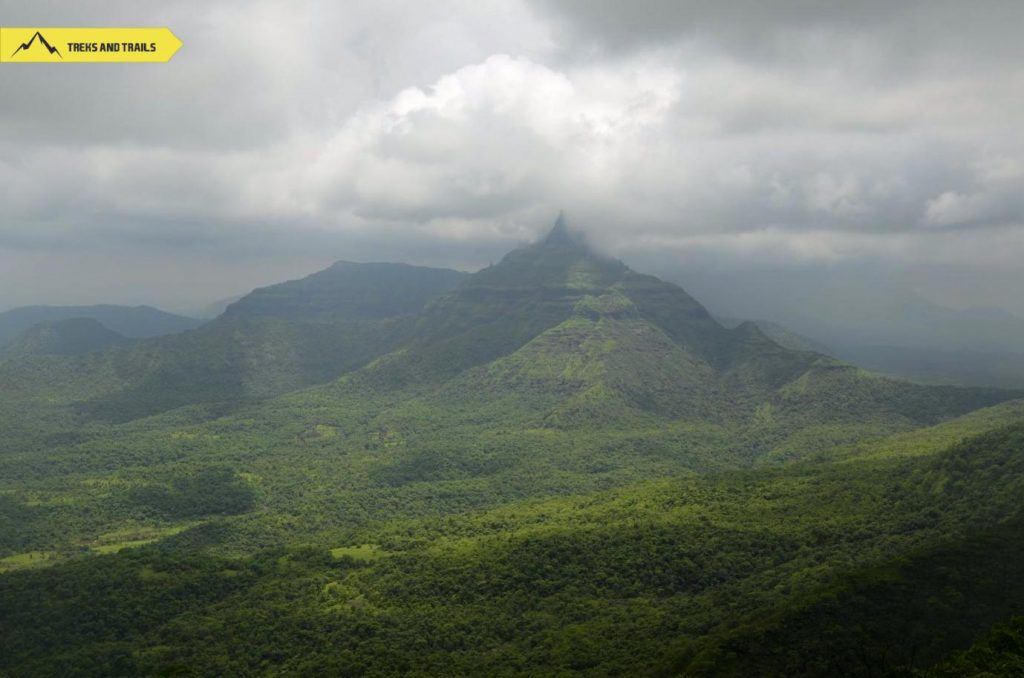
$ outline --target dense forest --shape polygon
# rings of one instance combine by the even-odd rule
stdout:
[[[895,676],[1022,675],[1024,592],[1024,392],[918,385],[879,377],[820,353],[780,346],[751,322],[726,329],[684,290],[597,255],[560,222],[546,238],[471,276],[431,269],[343,263],[307,279],[258,290],[203,327],[152,338],[126,338],[85,323],[51,323],[22,336],[0,359],[0,675],[492,675]]]

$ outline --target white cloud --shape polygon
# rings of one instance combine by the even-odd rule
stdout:
[[[1024,159],[1000,154],[989,156],[983,156],[973,163],[971,186],[965,190],[947,190],[927,202],[924,218],[926,225],[940,228],[964,226],[1000,226],[1007,225],[1020,226],[1024,221],[1024,198],[1021,194],[1021,188],[1024,183]]]
[[[400,218],[415,222],[467,217],[492,218],[608,188],[630,167],[637,148],[649,143],[644,134],[663,125],[679,92],[680,74],[657,64],[625,63],[612,70],[561,72],[521,57],[494,55],[481,63],[467,66],[443,77],[428,89],[406,88],[389,101],[372,103],[348,120],[319,153],[308,183],[323,200],[370,218]]]

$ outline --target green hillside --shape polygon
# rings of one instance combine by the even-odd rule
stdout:
[[[873,375],[818,353],[781,347],[750,322],[727,330],[685,291],[596,254],[560,220],[545,239],[515,251],[407,313],[406,269],[398,269],[391,291],[369,294],[360,271],[334,310],[319,278],[309,295],[293,283],[197,330],[78,356],[33,355],[1,364],[0,532],[0,675],[833,675],[924,669],[971,645],[1024,606],[1019,499],[1024,491],[1024,400],[1020,392],[914,385]]]
[[[127,342],[127,338],[107,328],[92,318],[70,318],[72,319],[44,322],[30,328],[14,339],[0,350],[0,359],[8,360],[19,357],[38,355],[77,355],[101,350]]]
[[[62,420],[76,427],[92,421],[121,422],[196,403],[222,403],[264,398],[331,379],[366,362],[389,347],[396,329],[394,322],[314,323],[287,322],[271,318],[224,318],[184,333],[140,341],[99,352],[72,356],[39,355],[37,351],[13,356],[0,365],[0,376],[7,387],[0,396],[0,411],[33,410],[33,415],[54,425]]]
[[[311,320],[328,318],[352,320],[381,319],[417,313],[431,300],[454,287],[465,278],[466,274],[451,270],[412,266],[406,264],[337,262],[330,267],[300,280],[286,282],[255,290],[227,307],[225,315],[229,317],[269,316],[278,318]]]
[[[90,306],[30,306],[17,308],[0,313],[0,347],[34,326],[42,323],[79,318],[89,318],[97,321],[107,328],[125,337],[132,338],[144,338],[177,333],[200,326],[203,321],[169,313],[147,306],[94,305]]]
[[[392,349],[409,337],[412,327],[407,318],[464,277],[460,272],[395,264],[351,264],[342,262],[307,278],[257,290],[232,305],[222,317],[193,330],[118,346],[119,342],[80,337],[74,341],[91,351],[110,346],[106,352],[66,358],[86,350],[67,350],[54,338],[57,334],[46,325],[33,330],[6,353],[7,362],[0,365],[0,377],[7,387],[0,395],[0,412],[21,412],[52,425],[79,427],[92,421],[122,422],[192,404],[215,403],[231,406],[246,401],[266,398],[313,384],[328,382]],[[61,323],[62,335],[84,335],[80,320],[74,328]]]
[[[960,676],[1014,676],[1024,674],[1024,617],[1017,616],[1008,622],[995,625],[989,636],[977,642],[966,651],[957,652],[936,666],[929,669],[916,672],[918,676],[953,678]]]
[[[901,457],[653,481],[609,492],[516,502],[486,512],[449,509],[450,517],[395,520],[315,538],[292,534],[292,547],[269,547],[231,558],[222,548],[243,518],[216,517],[153,545],[106,556],[80,557],[44,570],[28,568],[0,577],[1,624],[20,650],[4,659],[14,674],[77,671],[101,674],[113,665],[140,674],[176,667],[206,674],[358,672],[382,676],[400,672],[481,674],[659,672],[710,675],[830,675],[829,666],[853,667],[853,675],[871,675],[907,660],[916,643],[925,643],[916,658],[923,662],[971,640],[1020,606],[1019,526],[1014,522],[1022,489],[1020,425],[1014,425],[954,446]],[[972,616],[962,616],[956,601],[972,601]],[[859,664],[838,664],[867,648]],[[898,645],[904,654],[885,654]]]
[[[753,321],[764,334],[783,347],[801,351],[811,351],[829,355],[834,355],[834,349],[811,338],[801,335],[778,323],[764,320]],[[727,318],[719,317],[718,320],[726,327],[736,327],[744,321],[733,318]]]

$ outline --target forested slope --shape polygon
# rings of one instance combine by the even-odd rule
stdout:
[[[1024,495],[1024,402],[1012,391],[919,386],[879,377],[817,353],[783,348],[750,323],[726,330],[687,292],[596,254],[560,222],[550,235],[437,295],[416,313],[381,318],[355,308],[369,297],[359,285],[342,305],[359,318],[328,312],[319,277],[307,305],[303,284],[287,284],[243,313],[230,314],[195,331],[76,356],[28,356],[0,363],[0,413],[6,426],[0,457],[0,671],[20,675],[198,674],[531,675],[587,674],[826,675],[840,668],[860,676],[934,663],[1021,611],[1020,497]]]
[[[932,663],[953,647],[966,647],[992,623],[1008,617],[1024,602],[1020,553],[1019,497],[1024,489],[1024,428],[1013,424],[943,450],[657,481],[603,493],[512,503],[490,511],[372,524],[325,541],[324,536],[235,558],[216,555],[233,519],[215,519],[148,547],[0,577],[3,637],[19,650],[5,655],[4,669],[17,676],[39,672],[102,673],[109,665],[146,673],[177,666],[203,674],[274,672],[441,673],[676,673],[719,675],[829,675],[839,667],[853,675],[877,675],[886,668]]]

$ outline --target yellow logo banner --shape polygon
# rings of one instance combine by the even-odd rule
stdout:
[[[168,28],[14,28],[0,27],[0,63],[37,62],[59,63],[68,62],[167,62],[183,44]]]

